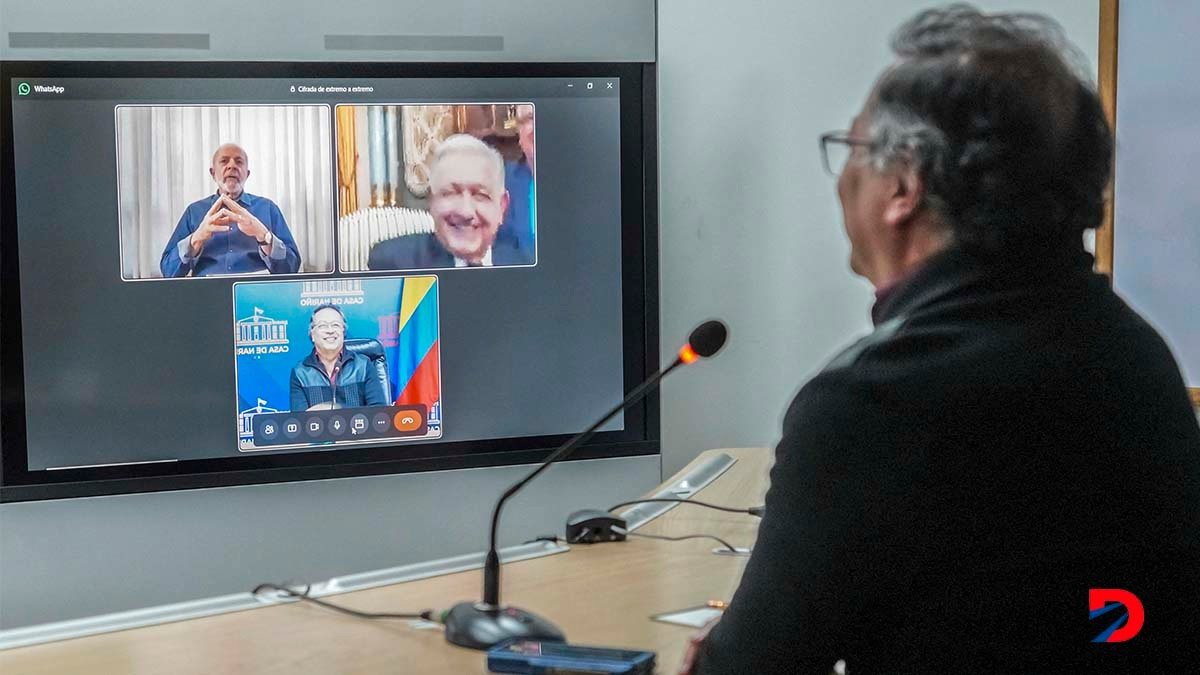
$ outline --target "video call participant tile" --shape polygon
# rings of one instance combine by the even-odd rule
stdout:
[[[334,267],[334,206],[330,108],[326,105],[224,105],[218,106],[122,105],[115,108],[122,278],[128,280],[196,278],[237,275],[286,275],[332,272]]]
[[[383,278],[242,282],[233,284],[234,365],[237,394],[238,450],[245,451],[302,447],[325,447],[372,442],[441,438],[442,426],[438,279],[427,275]]]
[[[345,272],[533,266],[537,263],[535,109],[530,103],[494,103],[486,104],[422,105],[337,105],[339,268]]]

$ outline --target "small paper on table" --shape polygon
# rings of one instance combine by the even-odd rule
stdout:
[[[702,627],[715,618],[722,614],[722,609],[715,608],[708,606],[700,606],[656,615],[651,617],[652,620],[668,623],[698,628]]]

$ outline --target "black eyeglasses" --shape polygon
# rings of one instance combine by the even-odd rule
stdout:
[[[826,172],[835,177],[839,175],[852,154],[854,147],[872,147],[872,142],[866,139],[854,138],[846,131],[835,131],[822,134],[819,139],[823,166]]]

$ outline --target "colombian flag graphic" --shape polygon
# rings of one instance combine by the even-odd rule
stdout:
[[[432,276],[403,278],[397,327],[397,346],[396,357],[392,362],[392,379],[397,385],[396,405],[423,404],[428,409],[431,422],[440,419],[440,360],[439,355],[437,278]]]

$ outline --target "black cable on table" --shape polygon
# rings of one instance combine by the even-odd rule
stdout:
[[[681,541],[693,539],[709,539],[717,541],[734,554],[743,552],[733,546],[723,539],[714,535],[702,534],[685,535],[676,537],[661,535],[655,535],[629,531],[623,531],[618,528],[613,528],[613,531],[619,531],[623,533],[627,536],[631,536],[668,541]]]
[[[608,508],[607,511],[612,512],[622,507],[645,503],[668,503],[689,504],[725,512],[747,514],[761,517],[766,510],[763,506],[744,508],[722,506],[696,500],[683,498],[648,498],[628,501],[617,504]]]

